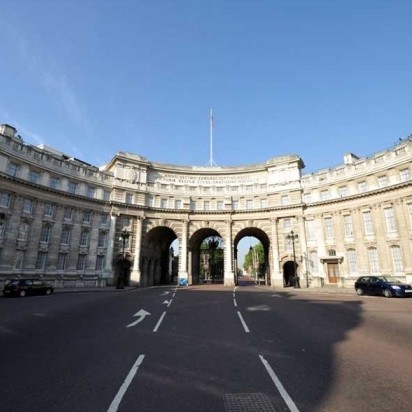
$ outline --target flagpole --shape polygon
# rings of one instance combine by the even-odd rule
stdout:
[[[214,123],[213,118],[212,107],[210,110],[210,153],[209,166],[211,166],[216,165],[213,159],[213,131]]]

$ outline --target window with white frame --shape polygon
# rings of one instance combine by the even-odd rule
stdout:
[[[309,254],[309,260],[310,268],[312,273],[319,273],[319,262],[318,255],[317,251],[310,251]]]
[[[222,201],[217,201],[217,210],[223,210],[224,208],[224,202]]]
[[[397,232],[396,231],[396,227],[395,216],[394,212],[393,207],[389,207],[384,209],[384,213],[387,231],[389,233]]]
[[[402,257],[401,251],[400,247],[396,245],[391,247],[391,252],[394,270],[397,274],[404,271],[404,267]]]
[[[98,247],[99,247],[103,248],[107,246],[107,239],[108,235],[106,231],[100,231],[99,234],[98,243]]]
[[[320,192],[320,196],[321,200],[329,200],[330,198],[330,194],[328,190],[323,190]]]
[[[281,204],[282,206],[290,204],[289,203],[289,199],[288,195],[282,195],[281,198]]]
[[[30,170],[30,171],[28,175],[28,180],[33,183],[38,183],[40,180],[40,173],[38,171]]]
[[[78,257],[76,268],[76,270],[80,271],[84,271],[86,269],[87,255],[85,254],[79,254]]]
[[[6,232],[6,224],[7,224],[5,219],[1,219],[0,222],[0,239],[1,239],[5,238]]]
[[[109,201],[110,199],[110,191],[104,190],[103,193],[103,200],[105,201]]]
[[[196,210],[196,201],[194,200],[190,200],[190,210]]]
[[[67,207],[69,208],[65,208],[64,215],[64,219],[68,221],[71,221],[72,220],[74,211],[73,208]]]
[[[7,208],[8,208],[10,204],[11,196],[10,194],[5,192],[1,192],[0,195],[0,207]]]
[[[19,226],[18,234],[17,236],[17,240],[24,241],[26,241],[28,238],[29,228],[29,224],[25,222],[21,222]]]
[[[334,234],[334,229],[332,217],[326,217],[324,218],[325,228],[326,238],[329,239],[333,239],[335,235]]]
[[[304,193],[303,198],[304,202],[306,203],[310,203],[312,201],[312,197],[311,193]]]
[[[182,203],[181,199],[175,199],[175,209],[181,209],[182,207]]]
[[[46,203],[44,209],[44,216],[49,217],[53,217],[54,207],[54,205],[49,203]]]
[[[95,198],[96,192],[96,188],[91,186],[89,186],[87,187],[87,191],[86,193],[87,197],[94,198]]]
[[[343,216],[344,224],[344,228],[345,236],[348,237],[354,236],[353,235],[353,225],[352,216],[350,215],[345,215]]]
[[[357,259],[357,255],[355,250],[351,249],[350,248],[347,252],[348,260],[348,265],[349,273],[352,274],[357,274],[358,272]]]
[[[366,181],[362,181],[358,183],[358,191],[359,193],[363,193],[367,191],[367,185]]]
[[[14,263],[14,269],[21,270],[19,269],[23,269],[24,265],[24,261],[25,253],[24,251],[16,251],[16,253]]]
[[[100,221],[101,225],[107,225],[109,221],[109,215],[106,213],[102,213],[100,217]]]
[[[37,270],[44,270],[46,269],[47,257],[48,256],[47,251],[39,251],[37,256],[36,267]]]
[[[246,209],[251,210],[249,209],[253,209],[253,200],[248,199],[247,201],[246,199]]]
[[[408,204],[407,205],[409,218],[411,226],[412,226],[412,203]]]
[[[260,202],[260,207],[263,208],[267,208],[268,206],[267,199],[261,199]]]
[[[168,199],[162,198],[161,201],[160,207],[165,209],[166,208],[168,207]]]
[[[82,218],[83,223],[90,223],[91,221],[91,212],[90,210],[86,210],[84,211],[83,212],[83,220]]]
[[[57,270],[62,271],[64,271],[66,268],[67,259],[68,255],[67,253],[59,253],[58,258]]]
[[[380,268],[377,250],[376,248],[372,248],[368,249],[369,260],[370,268],[371,273],[376,274],[380,273]]]
[[[96,258],[96,263],[95,270],[98,271],[102,271],[104,269],[105,265],[105,256],[103,255],[98,255]]]
[[[11,176],[16,177],[18,173],[19,167],[17,164],[13,163],[9,163],[6,170],[6,173]]]
[[[383,175],[378,177],[378,184],[379,188],[382,188],[387,186],[388,184],[388,179],[386,175]]]
[[[48,224],[44,224],[42,227],[41,233],[40,236],[40,242],[43,242],[48,243],[50,239],[51,232],[51,228]]]
[[[315,220],[308,220],[306,221],[307,233],[307,238],[309,241],[312,240],[316,240],[316,224]]]
[[[70,244],[71,236],[71,228],[66,226],[64,226],[62,230],[61,238],[60,243],[65,245],[69,245]]]
[[[346,186],[341,186],[343,187],[339,187],[338,192],[339,190],[339,195],[340,197],[344,197],[348,195],[349,194],[348,189],[348,187]]]
[[[133,204],[133,194],[129,193],[126,193],[125,202],[127,204]]]
[[[232,203],[232,209],[234,210],[238,210],[239,208],[239,201],[237,200],[233,200]]]
[[[60,185],[60,179],[58,177],[52,176],[51,175],[49,182],[49,184],[50,188],[55,189],[59,189]]]
[[[210,202],[208,201],[204,201],[204,210],[206,210],[206,211],[210,210]]]
[[[89,237],[90,233],[89,230],[85,229],[84,228],[81,232],[80,238],[79,245],[85,247],[83,246],[88,246],[89,242]]]
[[[34,203],[32,199],[29,199],[25,198],[23,204],[23,212],[27,214],[32,214],[33,208],[33,203]]]
[[[291,224],[291,220],[290,218],[287,218],[283,219],[283,230],[288,231],[286,230],[290,230],[292,225]]]
[[[363,217],[364,225],[365,235],[373,235],[374,233],[374,229],[373,224],[371,211],[367,211],[363,212]]]
[[[404,182],[410,180],[410,172],[409,168],[405,168],[405,169],[400,170],[400,178],[402,182]]]

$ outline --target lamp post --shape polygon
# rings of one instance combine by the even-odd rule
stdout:
[[[211,237],[208,241],[207,243],[209,247],[210,255],[210,269],[212,281],[213,284],[216,273],[215,272],[216,267],[215,260],[215,252],[219,245],[219,239],[216,237]]]
[[[297,267],[295,249],[295,241],[298,241],[298,234],[294,234],[293,229],[286,237],[287,240],[292,242],[293,258],[294,268],[293,272],[293,276],[294,288],[300,288],[299,279],[297,275]]]
[[[117,288],[119,289],[123,289],[125,284],[125,248],[126,242],[129,238],[130,236],[130,232],[125,228],[124,228],[121,233],[119,239],[122,243],[122,259],[120,275],[119,275],[117,283]]]

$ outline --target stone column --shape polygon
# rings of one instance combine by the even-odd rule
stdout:
[[[116,222],[117,219],[115,215],[111,215],[110,218],[109,230],[107,243],[107,252],[104,273],[104,277],[107,279],[108,283],[114,283],[114,272],[113,263],[114,245],[114,241]]]
[[[182,220],[182,234],[180,244],[179,262],[178,285],[180,285],[180,280],[184,280],[188,281],[187,260],[188,262],[188,228],[189,220]]]
[[[136,230],[134,234],[135,240],[134,258],[133,267],[131,274],[130,282],[132,286],[141,286],[141,273],[140,262],[141,248],[142,232],[144,216],[137,216],[136,226]]]
[[[225,250],[224,276],[224,286],[235,286],[234,274],[232,266],[232,221],[227,219],[226,224],[226,235],[224,240]]]
[[[283,274],[279,267],[279,256],[278,233],[278,218],[271,218],[271,237],[272,257],[273,265],[272,263],[271,278],[271,286],[276,287],[282,287],[282,289],[284,285],[283,278]]]

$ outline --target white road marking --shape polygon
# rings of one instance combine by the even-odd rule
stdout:
[[[237,307],[237,303],[236,299],[233,299],[234,306]]]
[[[275,373],[269,364],[264,358],[262,355],[259,355],[260,358],[267,371],[275,385],[280,394],[284,400],[288,407],[291,412],[299,412],[299,411],[295,404],[285,389]]]
[[[136,317],[137,316],[140,318],[126,326],[127,328],[135,326],[139,323],[144,320],[144,319],[147,315],[151,315],[150,313],[142,309],[141,310],[133,315],[134,316]]]
[[[162,321],[166,314],[166,312],[163,312],[163,313],[160,318],[158,322],[153,330],[153,332],[157,332],[159,328]]]
[[[123,397],[127,390],[137,371],[139,367],[142,363],[145,356],[143,354],[139,356],[129,372],[126,378],[120,388],[118,392],[112,402],[107,412],[116,412],[121,402]]]
[[[243,326],[246,333],[249,333],[250,331],[243,318],[240,312],[239,311],[237,312],[241,322]]]

